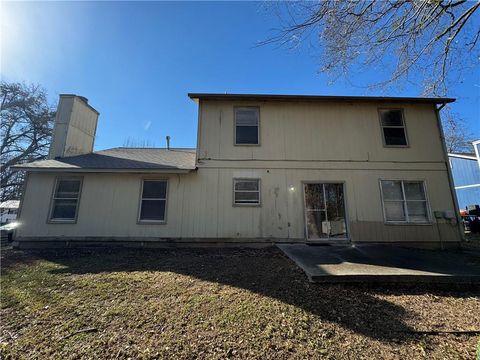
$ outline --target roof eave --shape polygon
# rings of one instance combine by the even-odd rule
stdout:
[[[13,169],[16,171],[46,172],[58,172],[81,173],[151,173],[174,174],[184,174],[196,171],[196,168],[188,169],[103,169],[81,168],[72,168],[50,167],[46,168],[42,167],[25,167],[17,166]]]
[[[448,156],[451,157],[466,159],[471,160],[477,160],[477,157],[474,155],[466,155],[460,154],[448,153]]]
[[[209,93],[188,93],[189,98],[193,100],[221,100],[244,101],[279,101],[302,102],[325,102],[334,101],[357,102],[365,102],[406,103],[410,102],[415,103],[425,103],[444,104],[453,102],[457,99],[451,98],[436,98],[414,97],[385,97],[363,96],[330,96],[308,95],[285,95],[263,94],[231,94]]]

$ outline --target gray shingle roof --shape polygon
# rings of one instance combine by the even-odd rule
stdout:
[[[195,169],[195,165],[196,149],[173,149],[151,148],[124,148],[120,147],[98,151],[89,154],[53,159],[37,161],[16,166],[14,168],[18,170],[55,170],[78,171],[87,170],[91,171],[100,170],[109,170],[113,171],[130,170],[138,170],[183,172]]]

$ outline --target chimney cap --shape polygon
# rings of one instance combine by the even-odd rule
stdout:
[[[80,95],[72,94],[61,94],[58,96],[63,97],[77,97],[83,101],[87,104],[88,104],[88,98],[85,97]]]
[[[77,95],[78,99],[79,98],[87,104],[88,104],[88,98],[87,98],[83,96]]]
[[[90,108],[99,115],[100,113],[88,103],[88,98],[85,97],[80,95],[72,94],[59,94],[60,98],[65,97],[75,97],[79,99],[83,102]]]

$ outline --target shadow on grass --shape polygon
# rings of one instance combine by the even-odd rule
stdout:
[[[21,264],[24,265],[32,265],[43,259],[43,254],[39,252],[27,252],[19,250],[16,250],[10,247],[5,247],[0,249],[0,265],[1,273],[4,274],[16,266]]]
[[[437,287],[414,287],[404,288],[384,286],[340,285],[311,284],[297,267],[277,249],[259,250],[218,249],[153,250],[116,250],[68,250],[25,253],[17,258],[20,263],[28,263],[28,258],[43,259],[62,265],[61,269],[50,270],[54,274],[88,274],[118,272],[147,271],[171,272],[189,276],[206,281],[219,283],[248,290],[300,308],[319,317],[321,320],[335,322],[352,331],[381,341],[396,342],[404,342],[412,339],[411,329],[405,322],[412,314],[402,307],[375,296],[379,294],[434,293],[459,297],[477,296],[480,292],[478,288],[453,292]],[[6,271],[15,267],[15,257],[11,257],[7,264]]]

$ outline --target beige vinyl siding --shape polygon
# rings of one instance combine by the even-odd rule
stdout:
[[[301,160],[392,161],[443,162],[442,148],[433,105],[429,104],[380,104],[366,103],[319,103],[243,102],[202,101],[200,108],[200,123],[199,150],[200,160],[213,159],[243,160],[248,159],[277,160]],[[259,106],[261,116],[261,146],[243,147],[234,146],[233,136],[234,132],[234,108],[238,106]],[[383,144],[383,136],[378,113],[379,108],[402,108],[408,134],[409,148],[385,148]]]
[[[451,198],[444,195],[449,193],[447,175],[443,170],[421,171],[370,170],[258,169],[240,168],[204,168],[193,174],[168,176],[168,223],[163,225],[137,225],[137,214],[141,181],[155,175],[135,174],[84,174],[83,185],[77,224],[47,224],[49,198],[55,179],[55,174],[30,173],[20,221],[21,225],[17,233],[18,238],[61,237],[65,239],[80,237],[96,237],[132,239],[153,238],[210,239],[214,238],[239,239],[261,238],[266,241],[281,240],[304,241],[304,222],[302,181],[345,181],[348,226],[353,241],[438,241],[440,232],[443,241],[458,241],[458,233],[455,227],[442,220],[433,219],[432,225],[389,225],[384,223],[379,185],[379,179],[384,177],[414,180],[425,179],[432,211],[441,210],[455,210]],[[232,178],[260,178],[262,183],[262,207],[232,207]]]

